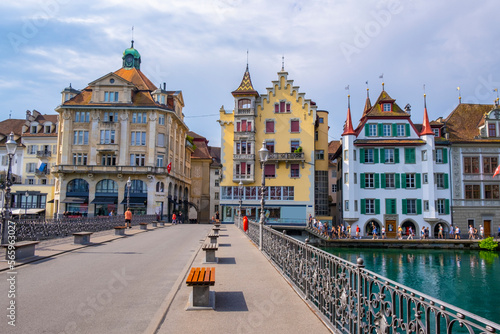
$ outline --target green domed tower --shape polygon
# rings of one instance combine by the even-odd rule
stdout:
[[[131,69],[135,67],[137,70],[141,70],[140,69],[141,58],[139,53],[133,46],[134,42],[132,39],[131,43],[131,47],[126,49],[123,53],[123,63],[122,67],[125,69]]]

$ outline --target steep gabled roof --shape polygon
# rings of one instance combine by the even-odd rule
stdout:
[[[127,69],[121,68],[113,73],[116,74],[122,78],[134,84],[138,90],[146,90],[153,91],[157,89],[157,87],[139,70],[135,68]]]
[[[212,156],[210,154],[208,147],[208,140],[204,137],[192,131],[188,131],[187,135],[193,137],[193,140],[196,147],[194,152],[191,154],[191,158],[194,159],[208,159],[212,160]]]
[[[395,102],[396,100],[391,98],[387,92],[384,89],[379,96],[377,100],[372,107],[366,114],[367,117],[373,116],[380,117],[402,117],[400,116],[410,117],[410,115],[399,107]],[[392,111],[383,111],[381,105],[385,103],[392,103]]]
[[[250,95],[258,96],[259,94],[258,93],[253,87],[248,67],[248,64],[247,66],[243,78],[238,88],[234,91],[232,93],[233,96]]]
[[[356,134],[353,128],[351,116],[350,105],[350,96],[348,96],[348,106],[347,117],[344,129],[342,136],[347,135],[354,135]]]
[[[479,134],[479,126],[483,119],[485,114],[492,110],[494,106],[485,104],[475,104],[461,103],[455,108],[445,120],[446,133],[449,135],[449,140],[453,142],[474,141]],[[483,140],[492,140],[492,138],[486,138]]]

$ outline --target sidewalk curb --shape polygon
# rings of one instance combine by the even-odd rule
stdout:
[[[160,306],[158,310],[153,317],[143,334],[154,334],[158,332],[162,326],[168,312],[173,301],[181,287],[183,282],[189,271],[194,261],[198,255],[202,247],[203,242],[201,242],[197,250],[189,260],[179,276],[172,286],[172,288]]]

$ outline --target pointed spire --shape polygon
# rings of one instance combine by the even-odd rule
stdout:
[[[432,131],[428,117],[427,109],[426,104],[426,95],[424,92],[424,115],[421,133],[420,134],[421,136],[426,135],[434,135],[434,132]]]
[[[283,73],[284,69],[284,54],[282,57],[282,68],[281,70]]]
[[[238,88],[234,91],[232,93],[233,96],[240,95],[252,95],[257,96],[259,95],[257,91],[253,88],[253,84],[252,84],[250,75],[248,67],[248,63],[243,78]]]
[[[369,89],[368,87],[366,88],[367,92],[367,96],[363,113],[363,116],[365,116],[372,107],[371,102],[369,96]]]
[[[353,128],[351,116],[350,105],[350,95],[348,95],[348,109],[346,122],[343,134],[342,135],[342,136],[347,135],[355,135],[355,132]]]
[[[459,97],[459,104],[461,104],[461,98],[460,87],[457,87],[457,89]]]

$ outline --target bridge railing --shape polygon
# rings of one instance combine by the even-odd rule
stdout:
[[[294,286],[305,299],[309,301],[312,307],[316,308],[333,330],[338,333],[497,333],[500,329],[500,325],[388,279],[364,268],[363,261],[360,257],[356,265],[352,263],[276,231],[264,225],[262,251]],[[251,221],[247,234],[254,243],[259,244],[259,224]]]
[[[16,241],[34,240],[44,240],[70,236],[74,233],[83,231],[96,232],[112,229],[116,226],[124,224],[124,215],[116,216],[89,217],[73,218],[68,218],[45,220],[33,220],[13,221],[16,226]],[[137,225],[142,222],[150,223],[156,219],[156,215],[134,215],[132,218],[132,225]]]

